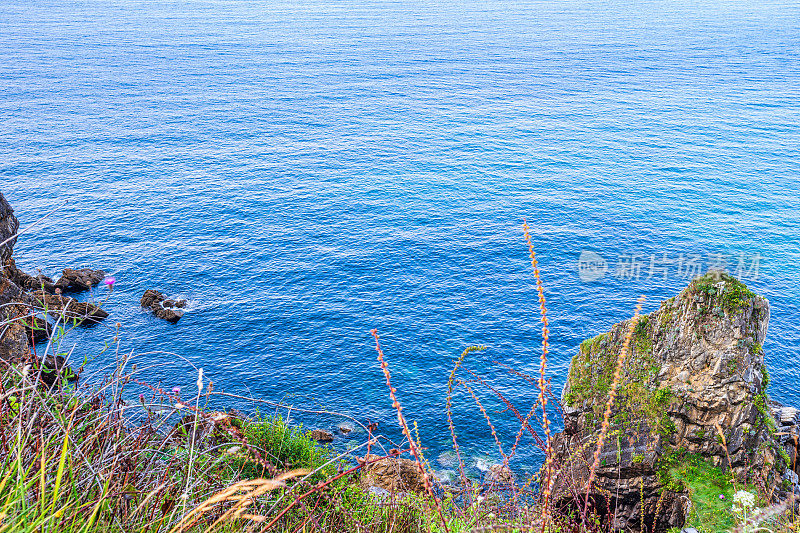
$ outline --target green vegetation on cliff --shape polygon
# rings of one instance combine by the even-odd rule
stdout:
[[[669,404],[672,394],[670,389],[655,388],[655,379],[659,368],[653,356],[653,327],[650,316],[645,315],[639,318],[635,328],[629,354],[625,358],[622,379],[618,386],[614,412],[614,421],[625,429],[638,431],[645,429],[660,433],[670,433],[672,426],[671,422],[664,415],[664,407]],[[601,420],[603,410],[620,354],[622,342],[621,335],[625,328],[619,326],[615,329],[616,337],[609,333],[602,334],[581,343],[578,354],[574,357],[570,368],[568,392],[564,400],[569,406],[591,406],[594,422]]]
[[[710,272],[692,281],[685,291],[697,294],[703,294],[710,298],[709,305],[705,307],[707,311],[712,311],[718,307],[729,313],[739,312],[757,296],[743,283],[736,278],[723,272]]]

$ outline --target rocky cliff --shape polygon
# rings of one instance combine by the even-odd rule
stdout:
[[[13,210],[1,193],[0,195],[0,243],[10,239],[10,241],[0,246],[0,261],[3,265],[7,260],[11,258],[13,251],[13,247],[16,241],[15,235],[19,227],[18,219],[13,215]]]
[[[10,361],[26,356],[29,350],[26,332],[22,323],[15,319],[19,316],[18,302],[23,298],[23,294],[19,287],[6,276],[4,268],[0,268],[0,359]],[[18,221],[14,214],[13,210],[1,193],[0,195],[0,243],[5,243],[0,246],[0,265],[5,266],[8,261],[12,261],[13,247],[16,242],[15,235],[19,227]]]
[[[61,292],[86,290],[103,279],[103,271],[65,269],[60,279],[56,282],[44,275],[31,276],[16,267],[12,256],[19,224],[10,205],[0,192],[0,362],[11,363],[29,358],[33,339],[45,337],[49,328],[48,315],[62,324],[84,324],[94,323],[107,317],[107,313],[92,303],[79,302],[69,296],[62,296]]]
[[[677,296],[662,303],[657,311],[641,317],[636,324],[613,410],[611,424],[589,495],[595,510],[621,530],[641,530],[641,524],[655,524],[657,531],[682,525],[690,501],[678,485],[669,482],[665,474],[670,464],[692,453],[744,480],[776,485],[782,479],[796,451],[791,443],[781,446],[765,392],[768,380],[762,347],[767,331],[770,313],[768,300],[754,294],[735,278],[713,271],[693,282]],[[565,429],[554,437],[555,464],[560,466],[553,492],[561,508],[574,508],[583,500],[612,379],[629,325],[627,321],[614,325],[609,332],[583,342],[572,361],[562,397],[565,415]]]

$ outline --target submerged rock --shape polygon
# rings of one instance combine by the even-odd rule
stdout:
[[[316,441],[326,443],[331,442],[335,439],[332,433],[328,431],[319,429],[315,429],[308,432],[307,435],[310,438]]]
[[[641,317],[636,325],[612,412],[611,423],[589,497],[598,513],[611,509],[612,528],[638,531],[641,523],[656,524],[657,529],[682,526],[688,500],[677,485],[665,486],[664,466],[683,453],[697,454],[722,469],[732,471],[741,481],[759,479],[771,485],[780,480],[786,468],[786,455],[773,435],[776,424],[767,406],[765,391],[768,380],[762,348],[770,316],[768,300],[749,291],[741,282],[725,274],[713,272],[693,281],[681,294],[662,303],[657,311]],[[614,325],[610,331],[582,343],[570,366],[569,377],[562,395],[565,423],[564,431],[553,438],[554,464],[559,466],[554,481],[554,497],[559,507],[573,509],[576,493],[585,493],[611,383],[630,320]]]
[[[184,313],[183,309],[187,306],[187,301],[183,300],[176,300],[168,299],[160,292],[149,288],[144,294],[140,302],[142,307],[150,309],[156,317],[172,323],[176,323],[182,317]]]

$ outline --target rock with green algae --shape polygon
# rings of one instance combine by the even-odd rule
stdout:
[[[773,435],[776,423],[770,413],[765,392],[768,379],[761,347],[766,337],[770,313],[768,300],[753,293],[737,279],[717,271],[696,279],[677,296],[662,303],[659,309],[640,318],[635,326],[618,387],[608,431],[589,497],[600,514],[610,510],[614,528],[639,531],[642,523],[656,525],[657,529],[682,526],[689,501],[676,486],[668,486],[663,476],[665,459],[677,453],[695,453],[744,480],[758,477],[769,483],[778,483],[786,468],[786,453]],[[554,436],[555,464],[559,466],[553,484],[554,498],[562,508],[574,507],[576,495],[585,491],[616,366],[631,321],[615,324],[610,331],[584,342],[570,364],[569,377],[562,395],[565,423],[564,431]]]

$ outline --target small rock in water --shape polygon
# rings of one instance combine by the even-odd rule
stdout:
[[[315,429],[308,432],[307,435],[310,438],[319,442],[332,442],[334,438],[332,433],[328,431],[319,429]]]
[[[188,303],[184,300],[178,300],[168,299],[160,292],[149,288],[144,294],[140,302],[142,307],[150,309],[156,317],[167,321],[171,323],[176,323],[184,314],[183,310]]]
[[[425,489],[424,477],[420,472],[415,462],[407,459],[391,458],[381,458],[373,454],[360,458],[356,458],[359,463],[363,465],[361,472],[361,486],[366,490],[371,490],[370,487],[378,487],[396,495],[406,492],[424,493]]]
[[[338,425],[338,429],[342,434],[346,435],[352,432],[354,428],[352,424],[348,423],[341,423]]]
[[[490,466],[485,478],[486,483],[493,484],[509,485],[513,483],[514,479],[514,475],[510,468],[506,465],[500,464],[495,464]]]

